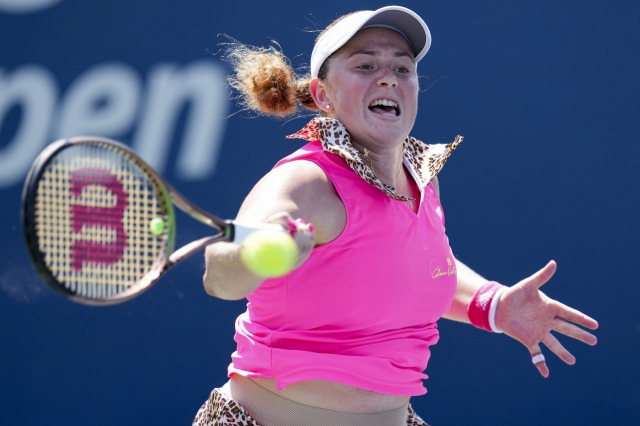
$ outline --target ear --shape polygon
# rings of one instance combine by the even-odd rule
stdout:
[[[317,78],[310,82],[309,90],[315,102],[319,109],[329,113],[333,108],[331,96],[328,90],[326,83],[321,80]],[[331,106],[328,110],[326,105],[330,105]]]

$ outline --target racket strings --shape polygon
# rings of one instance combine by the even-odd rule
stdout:
[[[148,174],[123,152],[101,144],[83,144],[70,147],[60,152],[48,165],[44,171],[38,185],[35,208],[36,236],[46,265],[54,276],[68,291],[85,297],[101,299],[112,297],[126,290],[138,281],[162,259],[166,249],[167,231],[157,237],[149,232],[149,221],[158,217],[166,220],[167,208]]]

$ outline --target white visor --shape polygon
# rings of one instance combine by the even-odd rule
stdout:
[[[395,31],[404,36],[413,50],[416,63],[425,56],[431,45],[431,35],[426,23],[414,12],[406,8],[398,6],[387,6],[374,11],[361,11],[353,14],[342,20],[325,33],[316,44],[311,55],[311,79],[317,78],[320,68],[327,58],[345,44],[361,29],[375,27],[387,28]]]

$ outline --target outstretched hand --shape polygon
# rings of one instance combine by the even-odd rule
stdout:
[[[540,345],[541,342],[566,363],[571,365],[575,363],[575,357],[567,350],[563,346],[550,331],[555,331],[581,341],[592,346],[597,343],[597,337],[575,324],[594,330],[598,328],[598,324],[595,320],[580,312],[548,297],[538,289],[555,274],[557,264],[551,260],[546,266],[531,276],[504,291],[501,296],[496,314],[496,325],[506,334],[521,342],[529,351],[532,357],[542,353]],[[543,378],[548,376],[550,371],[543,359],[535,364]]]

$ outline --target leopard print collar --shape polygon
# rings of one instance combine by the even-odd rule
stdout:
[[[351,144],[350,136],[343,124],[338,120],[324,117],[315,117],[304,128],[294,134],[287,136],[288,139],[298,138],[312,142],[317,140],[321,141],[324,150],[338,155],[344,159],[351,168],[364,180],[375,187],[381,190],[393,199],[404,201],[414,200],[397,193],[394,187],[387,185],[380,181],[374,172],[366,162],[363,155]],[[457,136],[452,143],[428,145],[410,136],[403,142],[404,165],[408,168],[421,190],[429,184],[440,171],[451,154],[463,140],[463,136]]]

